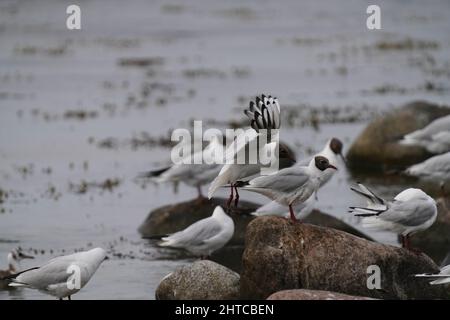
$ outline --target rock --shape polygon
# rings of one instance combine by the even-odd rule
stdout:
[[[413,235],[411,239],[412,246],[425,252],[436,261],[442,261],[446,256],[450,247],[450,211],[444,204],[445,199],[441,199],[437,201],[438,207],[438,216],[434,224],[426,230]]]
[[[410,276],[419,273],[438,272],[438,267],[426,254],[416,254],[404,249],[372,242],[335,229],[320,227],[302,223],[293,224],[285,219],[276,217],[261,217],[252,221],[247,227],[246,246],[243,256],[243,269],[241,275],[240,297],[250,299],[264,299],[277,291],[289,289],[306,289],[332,291],[352,295],[384,299],[417,299],[450,298],[450,288],[443,286],[431,286],[421,279],[415,279]],[[381,290],[368,290],[367,283],[369,275],[367,268],[372,265],[378,265],[381,271]]]
[[[348,295],[329,291],[314,290],[296,289],[291,290],[282,290],[270,295],[266,300],[373,300],[372,298]]]
[[[157,300],[227,300],[239,298],[239,275],[227,268],[214,262],[206,260],[200,260],[188,265],[184,266],[165,277],[158,286],[155,294]]]
[[[398,145],[398,141],[406,134],[424,127],[437,118],[450,114],[450,108],[436,105],[421,101],[417,101],[406,105],[399,109],[373,120],[359,136],[348,151],[347,158],[351,169],[355,171],[379,170],[402,170],[411,165],[422,161],[431,156],[426,150],[420,147]]]

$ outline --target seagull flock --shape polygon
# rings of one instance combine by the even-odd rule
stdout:
[[[275,139],[281,126],[281,109],[277,98],[263,95],[249,102],[249,108],[243,111],[249,119],[249,130],[245,139],[236,138],[228,145],[219,137],[213,138],[202,152],[224,155],[214,163],[192,164],[188,161],[140,174],[145,178],[149,178],[158,183],[172,182],[177,183],[181,182],[197,189],[199,199],[203,198],[202,187],[209,184],[208,196],[210,200],[219,188],[229,188],[230,195],[223,207],[217,206],[210,217],[197,221],[185,229],[161,238],[160,246],[186,250],[195,256],[205,258],[226,245],[234,235],[234,220],[225,212],[232,213],[232,205],[239,206],[239,189],[260,194],[268,198],[269,202],[251,214],[255,216],[273,215],[287,218],[292,223],[299,223],[312,212],[318,200],[318,192],[335,174],[341,164],[346,165],[343,153],[343,143],[335,137],[328,140],[324,148],[311,158],[297,162],[294,153],[283,143]],[[11,287],[22,287],[34,289],[61,299],[69,298],[85,286],[107,256],[104,249],[97,248],[54,258],[43,265],[21,271],[20,260],[34,258],[18,250],[12,250],[8,255],[8,269],[0,271],[0,288]],[[367,206],[349,206],[349,212],[360,218],[363,227],[392,232],[400,236],[402,248],[417,252],[410,244],[410,236],[428,228],[436,221],[437,209],[435,200],[418,188],[407,188],[390,200],[386,200],[377,195],[366,186],[358,182],[357,187],[350,189],[367,201]],[[404,174],[422,179],[429,179],[440,182],[443,191],[446,182],[450,181],[450,116],[445,116],[434,121],[424,128],[406,135],[399,143],[424,147],[434,156],[423,162],[407,168]],[[278,170],[262,175],[262,169],[268,166],[258,163],[234,163],[242,151],[276,153],[278,162]],[[450,283],[450,264],[442,268],[440,274],[419,274],[414,277],[430,279],[432,285]],[[260,139],[264,135],[270,139]],[[187,157],[198,157],[193,154]]]

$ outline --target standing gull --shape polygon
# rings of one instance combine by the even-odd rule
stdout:
[[[318,153],[313,156],[323,156],[327,158],[332,165],[337,166],[340,158],[341,158],[345,164],[345,159],[342,153],[343,147],[343,143],[337,138],[331,138],[326,144],[324,148]],[[251,214],[255,216],[272,215],[285,217],[289,217],[289,210],[286,210],[286,207],[274,201],[272,201],[257,209],[257,210]],[[317,196],[311,196],[305,202],[294,205],[293,210],[297,219],[302,220],[310,214],[314,208]],[[328,169],[323,171],[319,179],[320,180],[320,184],[319,188],[323,187],[333,176],[337,170]],[[299,163],[302,165],[308,165],[311,159],[307,159]]]
[[[284,145],[276,141],[270,142],[274,132],[280,129],[280,107],[277,98],[263,95],[260,97],[256,97],[255,101],[250,101],[249,106],[244,112],[250,120],[250,125],[253,130],[249,129],[249,131],[242,134],[227,148],[225,160],[225,164],[221,169],[218,175],[211,184],[208,193],[208,198],[212,197],[219,187],[226,185],[230,185],[230,196],[227,205],[229,207],[234,198],[236,207],[238,205],[239,195],[236,182],[240,180],[248,180],[258,174],[263,166],[259,163],[236,163],[236,157],[244,152],[248,149],[248,154],[260,154],[260,150],[267,154],[274,151],[278,153],[279,164],[281,168],[291,167],[295,162],[295,157],[289,149]],[[262,132],[267,133],[267,143],[263,144]]]
[[[10,276],[17,273],[22,270],[21,269],[20,262],[25,259],[34,259],[34,257],[29,255],[24,254],[21,250],[15,249],[13,250],[7,255],[8,269],[4,270],[0,270],[0,279]],[[0,280],[0,289],[7,289],[10,282],[10,280],[6,279],[4,280]]]
[[[433,121],[428,125],[422,129],[415,131],[404,136],[403,140],[399,142],[406,145],[415,145],[424,147],[428,152],[436,154],[444,153],[450,151],[450,115],[448,115],[437,119]]]
[[[265,176],[261,176],[246,182],[237,183],[246,190],[262,194],[278,203],[289,207],[290,218],[293,222],[297,221],[293,208],[296,204],[304,202],[320,187],[320,177],[323,172],[328,169],[338,170],[336,167],[329,163],[328,159],[322,156],[317,156],[310,161],[309,166],[295,166],[283,169],[273,174]]]
[[[207,218],[199,220],[183,230],[162,238],[163,242],[159,243],[160,246],[185,249],[195,255],[204,258],[210,256],[215,251],[225,246],[233,236],[234,232],[234,222],[224,211],[220,206],[217,206],[211,216]]]
[[[350,212],[362,218],[362,223],[363,227],[393,232],[401,236],[402,247],[412,250],[409,237],[416,232],[425,230],[433,224],[437,216],[436,201],[420,189],[410,188],[405,190],[400,193],[391,201],[386,201],[375,194],[362,184],[358,184],[360,190],[350,188],[355,192],[368,200],[368,207],[350,207]]]
[[[80,252],[54,258],[40,267],[29,269],[7,277],[6,278],[11,280],[10,286],[17,287],[24,287],[38,290],[43,293],[57,297],[61,300],[66,296],[70,300],[72,295],[76,293],[85,286],[101,264],[106,258],[106,253],[104,249],[100,248],[95,248],[88,251]]]

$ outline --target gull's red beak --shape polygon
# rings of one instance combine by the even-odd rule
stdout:
[[[333,170],[338,170],[338,168],[330,164],[326,167],[328,168],[335,169]]]

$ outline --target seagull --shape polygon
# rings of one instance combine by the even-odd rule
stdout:
[[[433,224],[437,216],[437,209],[435,200],[419,189],[409,188],[400,193],[391,201],[386,201],[375,194],[362,184],[358,184],[360,191],[354,188],[350,188],[359,195],[366,198],[368,202],[368,207],[350,207],[350,213],[356,213],[355,216],[362,217],[362,223],[363,227],[393,232],[401,235],[402,247],[414,251],[410,246],[410,236],[417,232],[425,230]]]
[[[24,287],[38,290],[43,293],[57,297],[61,300],[66,297],[71,301],[71,295],[77,293],[80,289],[84,287],[96,271],[100,265],[106,258],[106,253],[104,249],[100,248],[95,248],[90,250],[54,258],[40,267],[33,268],[5,277],[11,280],[10,286],[15,287]]]
[[[263,166],[259,163],[252,164],[248,163],[242,164],[236,163],[235,158],[240,154],[248,149],[250,154],[259,154],[260,150],[266,154],[278,151],[279,166],[282,168],[291,167],[295,162],[295,157],[286,145],[277,142],[277,141],[265,143],[264,146],[255,142],[262,142],[263,133],[267,133],[267,141],[272,141],[275,132],[279,131],[280,125],[280,106],[276,97],[262,95],[249,103],[249,109],[244,110],[244,112],[250,120],[251,129],[245,132],[233,143],[227,148],[225,162],[219,173],[210,186],[208,193],[208,197],[210,200],[219,187],[230,185],[230,196],[227,203],[227,208],[235,198],[235,206],[238,206],[239,195],[236,183],[238,181],[249,180],[260,173]],[[246,136],[246,139],[241,138]]]
[[[427,151],[431,153],[436,154],[444,153],[450,151],[450,115],[448,115],[437,119],[433,121],[428,125],[422,129],[415,131],[404,136],[403,140],[400,141],[401,144],[408,145],[415,145],[424,147]]]
[[[443,154],[432,157],[428,159],[421,163],[412,166],[406,169],[405,172],[408,175],[426,179],[434,180],[438,180],[442,182],[446,181],[450,181],[450,152],[448,152]]]
[[[260,207],[255,211],[250,214],[256,216],[268,216],[266,215],[274,216],[278,216],[288,218],[289,216],[289,210],[284,206],[280,204],[275,201],[272,201]],[[302,220],[308,216],[314,208],[316,202],[316,198],[313,194],[304,202],[296,204],[292,207],[295,213],[296,220]]]
[[[198,195],[198,199],[202,199],[203,196],[201,188],[202,186],[210,183],[219,173],[222,167],[223,159],[217,159],[213,158],[212,161],[203,161],[199,164],[192,162],[199,157],[202,159],[206,156],[216,157],[216,155],[223,155],[225,150],[222,142],[220,141],[218,136],[213,136],[210,142],[204,150],[195,153],[186,157],[179,163],[157,170],[146,172],[141,174],[140,177],[153,179],[156,183],[172,182],[176,183],[181,182],[193,187],[197,188]]]
[[[8,265],[8,269],[4,270],[0,270],[0,279],[10,276],[17,273],[21,270],[20,263],[23,259],[34,259],[34,257],[29,255],[24,254],[21,250],[15,249],[13,249],[7,256]],[[6,280],[0,280],[0,288],[5,289],[7,288],[10,281],[5,279]]]
[[[257,177],[249,181],[238,181],[238,186],[246,190],[262,194],[282,205],[289,207],[289,211],[292,222],[296,222],[297,220],[294,213],[293,206],[299,203],[305,202],[313,193],[317,191],[320,186],[320,177],[323,172],[328,169],[338,170],[334,165],[330,164],[328,159],[322,156],[315,156],[310,162],[308,166],[301,166],[299,165],[283,169],[271,175]]]
[[[437,279],[430,282],[431,285],[435,285],[444,284],[450,283],[450,264],[446,266],[442,267],[439,273],[437,274],[419,274],[413,275],[416,277],[432,279]]]
[[[183,230],[162,238],[162,242],[158,244],[164,247],[181,248],[186,250],[193,254],[202,258],[208,257],[215,251],[225,246],[231,239],[234,233],[234,222],[224,211],[220,206],[217,206],[210,217],[198,221]]]

